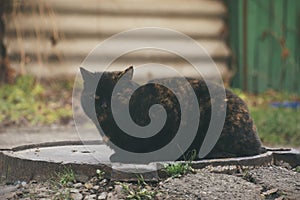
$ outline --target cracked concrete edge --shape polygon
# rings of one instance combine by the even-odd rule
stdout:
[[[294,168],[298,166],[300,166],[300,153],[299,151],[295,149],[291,149],[291,150],[287,152],[285,151],[274,151],[272,155],[273,155],[274,162],[281,161],[285,161],[283,162],[289,163],[290,166]]]
[[[213,166],[223,166],[227,165],[244,166],[261,166],[271,164],[273,163],[273,153],[271,152],[266,152],[266,153],[259,155],[247,157],[235,158],[214,159],[213,159],[206,161],[205,160],[192,163],[192,167],[198,169],[203,168],[210,165]]]
[[[40,161],[25,159],[20,158],[12,156],[11,151],[0,151],[0,183],[13,183],[17,181],[25,181],[27,182],[31,180],[44,181],[56,177],[59,172],[63,172],[66,168],[68,169],[72,169],[76,177],[85,177],[84,179],[87,181],[92,177],[97,175],[96,172],[98,169],[105,173],[103,177],[114,181],[119,180],[133,181],[139,178],[138,174],[134,173],[126,173],[112,168],[111,164],[100,164],[68,163],[64,163],[45,161]],[[151,171],[142,174],[144,179],[148,181],[156,181],[159,179],[157,171]]]
[[[68,163],[57,163],[46,161],[36,161],[10,156],[9,151],[2,151],[0,154],[0,182],[11,183],[19,180],[26,181],[35,180],[40,181],[47,180],[54,177],[57,173],[62,171],[67,168],[71,168],[74,172],[76,176],[83,176],[88,179],[96,175],[96,170],[99,169],[105,172],[104,178],[115,180],[127,180],[132,181],[138,179],[138,174],[134,173],[124,173],[124,172],[112,169],[111,165],[107,164],[90,164]],[[246,166],[263,166],[268,165],[280,160],[287,162],[293,167],[300,165],[300,152],[293,149],[290,151],[269,152],[256,156],[240,158],[216,159],[209,160],[193,161],[192,163],[192,167],[198,169],[208,166],[223,166],[227,165]],[[175,163],[173,162],[161,162],[157,164],[158,171],[148,172],[142,174],[145,180],[152,181],[156,181],[161,178],[165,178],[166,174],[161,166],[170,163]]]
[[[111,175],[111,166],[103,164],[94,165],[71,163],[57,163],[45,161],[36,161],[14,157],[8,155],[4,152],[0,152],[0,182],[13,183],[19,180],[26,181],[34,180],[38,181],[47,180],[55,177],[59,172],[63,172],[67,168],[71,168],[74,172],[75,176],[84,176],[87,178],[89,178],[96,175],[96,170],[99,169],[105,172],[105,178],[110,178],[106,176]]]

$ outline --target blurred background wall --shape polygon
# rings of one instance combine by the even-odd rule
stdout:
[[[300,94],[300,5],[300,1],[296,0],[243,0],[239,1],[231,0],[226,0],[225,2],[228,8],[229,41],[229,45],[233,53],[231,67],[237,70],[233,80],[233,86],[243,88],[244,90],[256,93],[264,91],[271,88],[277,90],[283,91],[284,90]]]
[[[224,77],[229,77],[230,73],[228,62],[230,58],[230,51],[225,41],[226,37],[224,33],[226,26],[224,19],[227,15],[227,10],[223,1],[201,0],[166,0],[162,1],[154,0],[63,0],[40,1],[32,0],[25,1],[13,0],[13,12],[6,16],[7,29],[6,34],[7,48],[11,62],[15,69],[41,76],[50,76],[74,74],[83,60],[95,46],[112,35],[129,29],[143,27],[155,27],[170,28],[186,34],[201,44],[213,59]],[[128,54],[114,62],[112,69],[119,70],[131,65],[135,66],[149,62],[154,62],[169,65],[175,68],[182,74],[189,76],[194,76],[193,68],[183,59],[170,53],[147,50]],[[137,40],[163,40],[176,45],[180,48],[185,48],[185,44],[169,35],[149,35],[123,39],[115,44],[115,48]],[[210,72],[209,58],[200,56],[195,58],[201,61],[201,69]],[[143,76],[168,76],[162,72],[154,74],[151,70]],[[101,67],[101,62],[96,56],[95,61]],[[114,56],[114,52],[110,51],[107,56]],[[192,58],[198,52],[190,52]]]
[[[193,38],[203,46],[216,63],[226,83],[239,88],[255,93],[264,91],[271,88],[278,90],[286,90],[292,92],[300,93],[299,66],[299,13],[300,1],[294,0],[266,0],[262,1],[256,0],[166,0],[162,1],[154,0],[67,0],[63,1],[57,0],[25,1],[16,0],[10,1],[12,6],[3,18],[6,25],[4,41],[12,67],[22,73],[30,73],[39,76],[57,76],[74,75],[86,55],[100,42],[116,33],[133,28],[153,26],[173,29],[184,33]],[[136,66],[149,62],[153,62],[170,65],[186,76],[194,76],[190,65],[183,59],[168,53],[147,50],[133,53],[124,56],[114,62],[112,70],[123,69],[130,65]],[[178,48],[184,48],[184,44],[174,38],[163,35],[150,35],[140,37],[128,38],[115,44],[115,48],[135,40],[167,40],[173,44],[178,44]],[[197,57],[202,63],[201,68],[209,72],[208,61],[207,57]],[[150,71],[143,76],[155,76]],[[95,58],[95,62],[101,67],[101,62]],[[114,56],[114,52],[109,52],[110,56]],[[163,76],[169,74],[159,74]]]

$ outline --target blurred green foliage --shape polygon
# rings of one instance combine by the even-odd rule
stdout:
[[[258,108],[254,107],[249,109],[259,132],[259,135],[264,143],[269,144],[280,144],[285,145],[300,146],[300,113],[299,109],[295,110],[288,108]]]
[[[44,86],[40,83],[36,82],[34,78],[30,76],[20,76],[16,81],[15,85],[5,85],[0,88],[0,124],[23,124],[29,124],[33,125],[42,124],[51,124],[59,121],[65,118],[70,118],[72,115],[71,106],[65,106],[55,102],[49,100],[46,94],[46,90]]]
[[[265,145],[276,145],[293,146],[300,147],[300,109],[285,108],[283,107],[275,108],[269,105],[271,104],[269,103],[276,102],[295,101],[299,102],[300,98],[299,96],[286,92],[278,92],[271,90],[267,91],[264,93],[257,95],[246,93],[238,89],[232,89],[234,93],[238,95],[244,100],[245,100],[249,108],[252,117],[257,127],[259,135]]]

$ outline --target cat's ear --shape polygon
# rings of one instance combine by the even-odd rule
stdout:
[[[83,80],[88,80],[94,77],[94,73],[91,72],[81,67],[80,68],[80,69]]]
[[[125,73],[126,75],[129,79],[130,80],[132,80],[133,76],[133,70],[134,72],[133,66],[131,66],[129,67],[123,71],[121,73],[119,76],[119,78],[123,76]]]

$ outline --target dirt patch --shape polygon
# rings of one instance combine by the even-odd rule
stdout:
[[[169,199],[233,199],[260,199],[260,193],[261,187],[235,176],[225,174],[209,173],[201,170],[195,174],[190,174],[179,179],[170,179],[162,182],[160,189],[167,192],[169,195]]]
[[[300,172],[280,166],[268,166],[249,169],[242,169],[239,167],[209,167],[201,170],[197,170],[195,174],[189,174],[179,178],[162,180],[158,183],[124,182],[121,183],[95,177],[89,180],[84,180],[77,178],[75,181],[64,186],[60,185],[58,181],[53,180],[44,182],[31,181],[30,183],[21,182],[17,182],[13,185],[5,185],[0,186],[0,198],[13,199],[51,199],[56,196],[59,199],[64,199],[69,197],[75,199],[129,199],[133,199],[139,195],[144,199],[215,199],[300,199]]]
[[[265,192],[267,198],[265,199],[274,199],[271,197],[277,197],[282,196],[286,198],[287,199],[299,199],[300,197],[300,173],[299,173],[295,171],[280,167],[275,166],[271,166],[269,167],[263,167],[255,169],[249,171],[249,176],[251,176],[253,182],[262,186],[262,187]]]

